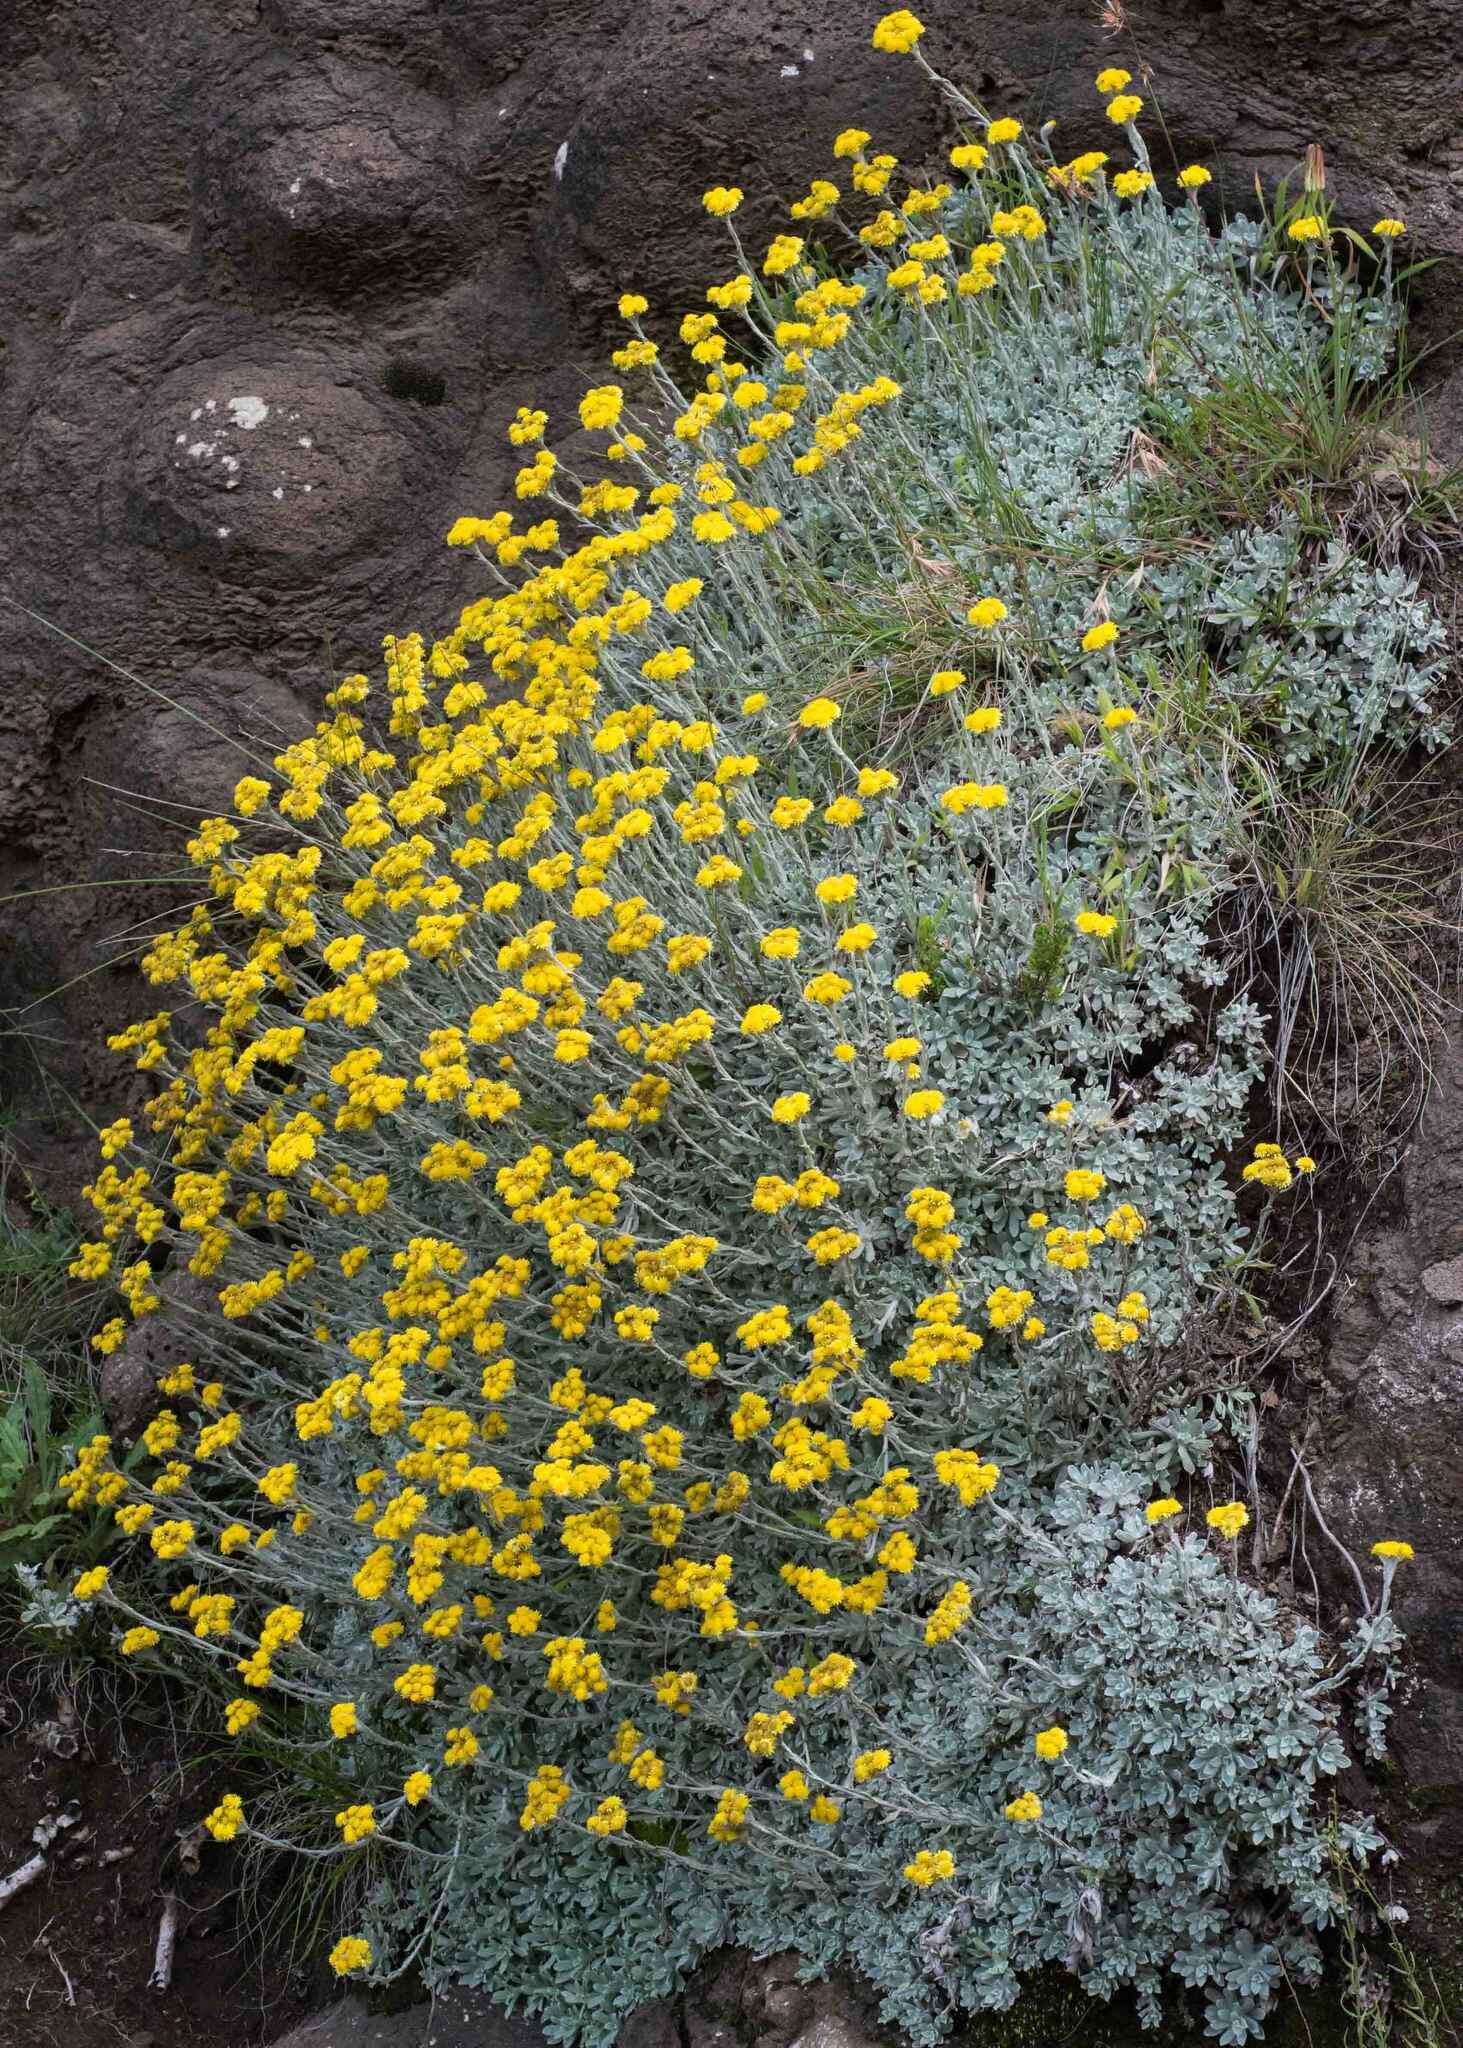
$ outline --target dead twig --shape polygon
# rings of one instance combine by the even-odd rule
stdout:
[[[1320,1512],[1306,1467],[1297,1451],[1296,1461],[1302,1480],[1307,1503],[1321,1533],[1346,1561],[1356,1582],[1364,1614],[1370,1619],[1373,1612],[1372,1602],[1360,1569],[1350,1551],[1330,1530]]]
[[[74,1802],[59,1813],[43,1817],[31,1834],[37,1853],[0,1880],[0,1907],[35,1882],[46,1868],[51,1846],[62,1832],[76,1825],[80,1818],[80,1807]]]
[[[50,1943],[44,1936],[38,1937],[38,1945],[43,1948],[61,1977],[65,1988],[66,2004],[70,2007],[76,2007],[76,1998],[72,1980]]]
[[[148,1982],[151,1990],[162,1992],[170,1989],[179,1916],[179,1901],[175,1893],[169,1892],[165,1897],[156,1943],[154,1966]]]

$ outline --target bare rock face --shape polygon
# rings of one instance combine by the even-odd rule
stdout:
[[[485,1992],[462,1989],[391,2012],[372,2013],[365,2001],[349,1997],[311,2016],[272,2043],[270,2048],[547,2048],[546,2036],[534,2022],[502,2013]]]
[[[870,2005],[849,1981],[836,1978],[814,1985],[796,1984],[797,1959],[790,1954],[761,1960],[737,1951],[723,1951],[707,1959],[679,1997],[654,2000],[629,2014],[620,2028],[615,2048],[702,2048],[723,2041],[737,2048],[885,2048],[885,2038],[869,2018]],[[464,1989],[390,2013],[371,2013],[366,2003],[351,1997],[311,2017],[272,2044],[274,2048],[469,2048],[545,2048],[545,2036],[534,2021],[504,2015],[486,1990]],[[796,1991],[796,2019],[785,1995],[789,1986]]]
[[[144,542],[176,553],[203,551],[218,576],[247,583],[266,575],[273,587],[318,583],[343,562],[379,549],[399,519],[413,464],[410,433],[338,370],[290,361],[267,363],[227,355],[189,364],[159,381],[136,423],[125,490],[129,530]]]
[[[285,49],[269,48],[227,84],[217,122],[207,138],[204,176],[228,243],[268,291],[288,276],[310,289],[342,294],[380,280],[417,291],[446,267],[469,234],[469,213],[461,202],[463,164],[449,104],[415,88],[390,66],[349,64],[328,56],[306,69]]]
[[[1401,1780],[1389,1816],[1404,1855],[1399,1876],[1413,1876],[1421,1932],[1434,1931],[1441,1946],[1458,1938],[1436,1909],[1463,1872],[1463,1491],[1458,1479],[1463,1373],[1463,1043],[1455,1039],[1442,1058],[1424,1120],[1404,1168],[1405,1217],[1357,1249],[1333,1324],[1328,1379],[1342,1406],[1315,1458],[1315,1490],[1326,1525],[1357,1558],[1374,1593],[1381,1575],[1367,1553],[1379,1538],[1411,1541],[1417,1556],[1397,1569],[1392,1608],[1408,1639],[1407,1664],[1390,1742]],[[1356,1584],[1334,1550],[1313,1536],[1312,1559],[1340,1606],[1356,1606]]]
[[[716,1952],[706,1958],[689,1981],[681,2002],[686,2048],[803,2048],[882,2048],[886,2038],[876,2020],[876,1999],[850,1976],[838,1975],[812,1983],[803,1980],[799,1956],[792,1950],[762,1958],[735,1949]],[[618,2048],[633,2048],[622,2031]]]

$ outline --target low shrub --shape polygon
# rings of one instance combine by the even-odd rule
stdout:
[[[388,640],[384,716],[364,675],[189,844],[211,893],[144,961],[172,1006],[111,1041],[157,1079],[150,1134],[109,1126],[81,1273],[114,1276],[125,1301],[98,1348],[162,1305],[170,1260],[219,1287],[128,1477],[98,1436],[68,1480],[135,1540],[135,1560],[77,1586],[116,1616],[122,1651],[198,1675],[242,1746],[260,1741],[346,1792],[301,1823],[302,1848],[359,1859],[363,1905],[336,1968],[484,1982],[590,2043],[722,1939],[862,1964],[912,2038],[934,2039],[954,2009],[1009,2006],[1025,1971],[1054,1960],[1156,2019],[1166,1980],[1198,1988],[1220,2040],[1249,2039],[1284,1979],[1311,1977],[1334,1900],[1314,1787],[1342,1766],[1336,1657],[1236,1572],[1244,1504],[1220,1498],[1206,1388],[1179,1377],[1158,1409],[1135,1396],[1134,1358],[1176,1338],[1254,1255],[1263,1203],[1305,1194],[1312,1164],[1287,1132],[1230,1166],[1264,1063],[1263,1021],[1213,937],[1256,754],[1293,786],[1382,730],[1436,743],[1438,621],[1405,577],[1316,538],[1295,509],[1237,526],[1238,485],[1207,527],[1175,488],[1163,445],[1224,401],[1228,435],[1269,390],[1382,374],[1397,318],[1390,266],[1363,291],[1318,213],[1210,230],[1191,167],[1171,208],[1149,170],[1125,73],[1100,80],[1123,172],[1095,152],[1067,164],[955,95],[972,129],[945,176],[889,204],[896,166],[855,129],[835,142],[853,197],[818,180],[770,251],[754,265],[735,236],[736,188],[712,188],[741,265],[678,330],[702,384],[688,395],[627,293],[617,374],[579,409],[609,468],[582,481],[526,408],[510,427],[532,516],[460,520],[497,586],[441,641]],[[216,1838],[268,1830],[233,1798],[208,1816]],[[914,17],[896,14],[875,38],[922,61]],[[1390,1648],[1384,1601],[1361,1648]]]

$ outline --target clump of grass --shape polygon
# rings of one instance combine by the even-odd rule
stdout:
[[[1240,813],[1234,884],[1223,909],[1227,935],[1242,971],[1264,999],[1272,1024],[1276,1106],[1280,1123],[1311,1129],[1355,1150],[1381,1152],[1411,1129],[1425,1097],[1434,1048],[1454,1006],[1447,990],[1456,976],[1459,940],[1457,857],[1442,801],[1385,755],[1376,761],[1354,756],[1339,775],[1307,791],[1288,790],[1257,756],[1251,759],[1250,797]]]
[[[45,1567],[56,1576],[93,1559],[98,1535],[87,1523],[68,1514],[57,1481],[74,1463],[78,1448],[104,1426],[88,1365],[88,1340],[104,1319],[102,1289],[76,1281],[67,1273],[81,1237],[70,1215],[48,1203],[34,1188],[20,1185],[18,1175],[0,1153],[0,1613],[15,1605],[19,1589],[14,1566]]]

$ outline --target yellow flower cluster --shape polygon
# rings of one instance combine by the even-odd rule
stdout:
[[[909,1764],[880,1742],[878,1689],[847,1648],[888,1639],[912,1659],[961,1661],[978,1597],[968,1527],[948,1554],[939,1535],[967,1511],[1003,1516],[1000,1468],[961,1438],[972,1378],[1123,1351],[1146,1334],[1144,1215],[1125,1201],[1098,1223],[1105,1124],[1083,1081],[990,1168],[940,1019],[936,961],[887,884],[895,848],[931,837],[982,878],[1025,829],[1029,788],[1017,713],[960,694],[1004,698],[1002,663],[1026,627],[1018,593],[958,596],[924,711],[950,724],[935,787],[869,759],[851,683],[770,704],[771,664],[734,710],[714,612],[789,567],[805,478],[876,447],[903,394],[892,377],[862,374],[858,327],[887,317],[863,286],[817,276],[800,235],[782,234],[681,319],[677,336],[702,380],[686,395],[641,327],[643,296],[618,299],[632,333],[576,410],[614,471],[582,482],[547,444],[548,415],[524,406],[507,429],[533,516],[462,517],[446,539],[479,555],[496,581],[441,639],[388,638],[384,689],[351,675],[328,694],[325,717],[188,840],[207,898],[147,948],[144,973],[177,1004],[109,1041],[153,1077],[151,1167],[132,1118],[107,1125],[90,1198],[99,1223],[72,1270],[115,1280],[124,1310],[94,1340],[104,1355],[159,1306],[152,1247],[165,1243],[218,1300],[125,1473],[99,1435],[60,1482],[71,1507],[107,1511],[168,1588],[136,1619],[104,1566],[82,1573],[74,1593],[126,1612],[122,1651],[194,1651],[228,1674],[224,1727],[243,1739],[286,1703],[352,1772],[391,1768],[335,1814],[339,1851],[409,1829],[481,1783],[527,1834],[557,1825],[631,1848],[693,1829],[720,1850],[758,1853],[760,1829],[879,1822]],[[897,162],[849,127],[833,149],[857,200],[890,204],[856,231],[910,316],[985,319],[1042,274],[1053,219],[1006,187],[966,247],[951,184],[893,186]],[[1004,117],[951,151],[951,168],[972,182],[1026,162],[1020,122]],[[748,1783],[717,1789],[680,1763],[683,1733],[734,1756]],[[920,1890],[955,1876],[952,1850],[899,1848],[888,1861]],[[1126,706],[1107,712],[1104,761],[1142,751],[1149,731]],[[380,1654],[358,1683],[333,1654],[342,1612]],[[796,222],[842,219],[842,187],[818,178],[792,208]],[[874,47],[916,57],[923,24],[902,9],[877,24]],[[1105,158],[1073,162],[1052,203],[1079,205]],[[1288,1186],[1292,1164],[1262,1145],[1245,1179]],[[339,1975],[372,1967],[371,1943],[351,1935],[330,1956]],[[1099,82],[1120,125],[1141,108],[1116,70]],[[204,1822],[220,1841],[246,1826],[233,1793]],[[1079,950],[1110,975],[1136,918],[1124,904],[1119,948]],[[1080,909],[1077,932],[1112,939],[1118,914]],[[744,193],[716,184],[703,207],[730,222]],[[1055,1724],[1034,1736],[1037,1757],[1057,1762],[1068,1738]],[[1119,638],[1105,619],[1081,637],[1090,656]],[[1006,1817],[1041,1818],[1031,1792]],[[1094,1253],[1121,1272],[1099,1289]]]
[[[1303,1153],[1292,1159],[1288,1158],[1282,1147],[1274,1142],[1260,1142],[1255,1145],[1252,1160],[1244,1167],[1242,1177],[1246,1183],[1256,1184],[1271,1192],[1282,1192],[1290,1187],[1296,1175],[1307,1176],[1315,1170],[1315,1161]]]

